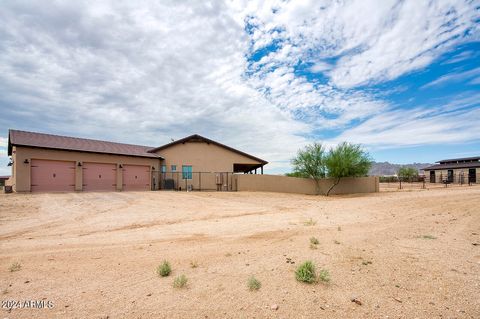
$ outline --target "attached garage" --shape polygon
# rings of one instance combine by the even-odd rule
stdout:
[[[126,191],[133,191],[150,190],[151,176],[150,166],[132,165],[123,165],[123,189]]]
[[[84,162],[82,167],[83,177],[83,191],[115,191],[116,187],[116,178],[117,168],[116,164],[100,163]]]
[[[31,192],[63,192],[74,191],[75,187],[75,162],[71,161],[41,160],[33,159],[31,161]]]

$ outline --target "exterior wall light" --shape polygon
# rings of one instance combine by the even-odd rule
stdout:
[[[29,160],[27,159],[25,159],[24,162],[24,164],[29,164]]]
[[[121,164],[120,163],[119,168],[123,168],[123,165]]]
[[[78,162],[77,166],[80,167],[82,167],[82,163],[80,162]]]

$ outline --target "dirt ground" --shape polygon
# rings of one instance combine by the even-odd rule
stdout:
[[[326,197],[268,193],[233,193],[129,192],[117,193],[19,194],[0,195],[0,285],[2,299],[1,318],[326,318],[480,318],[480,187],[471,187]],[[312,260],[319,269],[328,269],[331,279],[329,283],[304,284],[295,280],[295,268],[305,260]],[[52,302],[52,309],[3,309],[11,301],[40,300]],[[169,277],[160,278],[154,270],[164,260],[168,260],[174,269]],[[247,281],[251,274],[261,281],[262,287],[257,291],[248,291]],[[188,277],[187,288],[173,288],[173,279],[182,273]],[[312,235],[320,241],[316,250],[309,247]],[[22,267],[17,271],[8,270],[16,261]]]

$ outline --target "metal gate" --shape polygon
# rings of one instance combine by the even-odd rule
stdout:
[[[190,191],[236,191],[236,186],[233,177],[233,172],[160,172],[160,189],[165,190]]]

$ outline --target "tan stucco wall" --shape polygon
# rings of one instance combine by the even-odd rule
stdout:
[[[314,181],[310,179],[290,177],[277,175],[235,174],[234,183],[238,191],[255,191],[278,192],[290,193],[309,194],[316,194],[316,186]],[[373,177],[347,178],[342,178],[339,184],[332,190],[330,194],[342,194],[365,193],[379,192],[379,177],[371,176]],[[334,181],[330,179],[320,180],[320,194],[325,194]]]
[[[209,144],[205,142],[184,142],[186,143],[176,144],[164,149],[158,151],[156,152],[166,160],[162,164],[167,165],[167,171],[171,172],[171,165],[177,165],[177,171],[182,171],[182,165],[191,165],[194,172],[233,172],[233,164],[259,164],[261,163],[250,158],[213,144]]]
[[[468,183],[468,179],[469,169],[467,168],[463,168],[461,169],[453,169],[454,176],[454,180],[453,183],[458,183],[462,182],[460,176],[463,171],[464,177],[463,183]],[[443,179],[446,179],[448,175],[448,171],[447,169],[445,170],[435,170],[436,183],[441,183]],[[480,168],[476,168],[476,183],[480,183]],[[431,171],[427,170],[425,172],[426,182],[430,182],[430,172]]]
[[[11,180],[8,181],[16,192],[30,192],[30,185],[31,159],[75,161],[76,165],[75,184],[75,189],[78,191],[82,190],[82,167],[76,166],[80,162],[112,163],[117,164],[117,169],[120,164],[147,165],[153,170],[158,172],[161,161],[158,159],[127,156],[102,154],[82,152],[45,149],[14,146],[13,151],[12,158],[14,162]],[[120,168],[117,171],[117,190],[122,190],[122,172]],[[158,173],[154,174],[157,189],[159,177]],[[24,163],[26,158],[30,162],[27,164]]]

